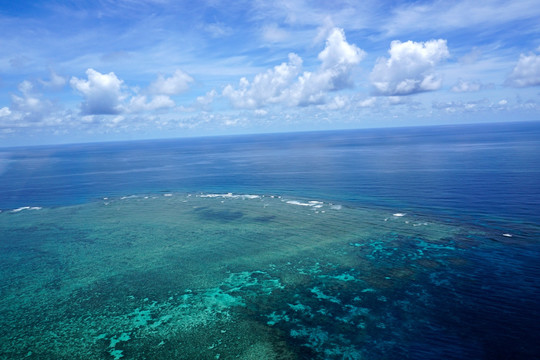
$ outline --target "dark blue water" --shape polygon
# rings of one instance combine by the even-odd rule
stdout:
[[[360,204],[398,207],[442,215],[458,216],[473,221],[509,220],[536,224],[540,219],[540,123],[515,123],[321,132],[240,136],[20,148],[0,150],[0,210],[26,206],[54,206],[79,203],[107,196],[166,191],[195,192],[223,192],[292,194],[307,197],[320,197]]]

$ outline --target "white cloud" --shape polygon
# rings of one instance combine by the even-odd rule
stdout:
[[[26,80],[23,80],[18,86],[18,90],[25,95],[27,95],[31,92],[33,91],[33,85],[30,81]]]
[[[519,108],[526,111],[531,111],[536,112],[536,115],[540,109],[540,102],[539,104],[536,100],[530,99],[522,103],[521,101],[520,101],[517,106]],[[535,119],[537,119],[537,116],[535,116]]]
[[[124,92],[125,86],[123,82],[112,72],[108,74],[102,74],[92,69],[88,69],[86,72],[88,80],[80,79],[73,77],[70,81],[71,86],[81,94],[85,100],[81,105],[82,113],[86,115],[109,115],[113,114],[145,112],[175,107],[176,105],[169,95],[177,94],[186,90],[193,79],[179,69],[170,77],[166,78],[160,75],[156,81],[151,84],[145,94],[137,94],[133,96],[128,100],[128,93]],[[138,89],[132,89],[136,94]]]
[[[280,102],[284,100],[285,91],[300,73],[302,66],[302,59],[297,55],[291,52],[288,63],[283,63],[263,73],[257,74],[251,83],[245,78],[240,78],[238,89],[234,89],[231,85],[227,85],[223,91],[223,95],[229,98],[232,103],[235,107],[246,108],[257,108],[269,104]]]
[[[25,128],[50,126],[62,121],[65,117],[58,117],[59,111],[50,100],[43,98],[43,95],[36,91],[32,82],[25,80],[17,86],[20,94],[11,94],[11,105],[0,108],[0,125],[4,130],[8,129],[8,131]]]
[[[42,114],[46,113],[51,109],[52,105],[49,101],[41,99],[41,94],[35,93],[33,84],[29,80],[24,80],[18,85],[18,89],[22,94],[22,96],[16,95],[12,95],[12,103],[11,110],[13,110],[15,117],[25,118],[29,120],[35,121],[42,118]]]
[[[540,85],[540,55],[536,55],[531,53],[527,55],[521,54],[519,59],[511,74],[510,74],[506,80],[506,84],[515,87],[523,87],[536,86]]]
[[[157,80],[150,85],[150,91],[156,94],[171,95],[175,95],[181,93],[185,91],[189,88],[189,84],[193,82],[193,78],[181,70],[179,69],[170,77],[166,78],[162,75],[159,75]]]
[[[294,106],[303,106],[324,104],[325,100],[325,95],[328,90],[330,90],[329,82],[331,73],[327,72],[320,72],[316,73],[308,72],[304,72],[292,86],[284,92],[285,98],[288,104]]]
[[[4,107],[0,108],[0,117],[2,117],[9,116],[11,113],[10,109],[7,107]]]
[[[122,92],[123,81],[118,78],[112,71],[108,74],[102,74],[90,68],[86,72],[88,80],[80,79],[72,76],[70,83],[73,88],[83,95],[85,100],[81,105],[82,112],[86,114],[119,114],[122,110],[121,102],[126,97]]]
[[[119,124],[125,120],[125,117],[121,115],[119,115],[114,117],[107,122],[105,122],[105,126],[112,128],[114,128],[118,126]]]
[[[329,78],[331,90],[337,90],[351,86],[352,84],[350,77],[352,68],[360,62],[365,56],[365,52],[353,44],[349,44],[346,40],[344,30],[335,28],[330,34],[327,40],[325,49],[317,56],[322,63],[321,68],[322,75]]]
[[[207,92],[204,96],[200,96],[196,98],[196,101],[199,106],[206,107],[210,105],[218,94],[216,91],[217,90],[212,89],[211,91]]]
[[[48,81],[43,80],[39,80],[44,87],[54,89],[59,89],[64,87],[66,83],[66,79],[63,77],[57,74],[53,71],[51,69],[50,78]]]
[[[339,90],[353,86],[352,75],[354,67],[365,57],[365,52],[354,45],[347,42],[343,30],[334,27],[327,39],[325,48],[318,56],[322,66],[315,72],[304,71],[300,76],[302,68],[302,60],[297,54],[289,53],[289,61],[257,75],[251,82],[245,78],[240,79],[239,85],[236,89],[231,85],[227,85],[223,91],[223,95],[227,97],[235,107],[248,108],[259,108],[267,105],[278,104],[293,106],[304,106],[325,103],[326,92]]]
[[[320,109],[325,110],[337,110],[345,108],[349,103],[349,99],[347,97],[341,96],[334,96],[332,100],[323,105],[319,106]]]
[[[132,97],[129,104],[129,112],[135,112],[148,111],[166,108],[170,108],[175,106],[174,102],[169,96],[165,95],[158,95],[154,96],[150,102],[147,101],[147,97],[144,95],[137,95]]]
[[[464,102],[460,101],[436,102],[432,103],[432,108],[437,110],[441,110],[445,112],[450,114],[457,113],[470,113],[475,112],[488,111],[492,109],[494,104],[486,99],[471,101]]]
[[[407,102],[407,100],[402,96],[388,96],[387,99],[391,105],[397,105],[406,104]]]
[[[377,97],[371,97],[360,101],[358,104],[361,107],[371,107],[375,105]]]
[[[420,92],[436,90],[440,88],[442,80],[433,71],[435,66],[441,61],[449,57],[449,52],[447,47],[446,40],[439,39],[425,42],[415,42],[411,41],[403,42],[397,41],[392,41],[389,52],[391,58],[379,58],[371,73],[371,81],[377,93],[381,95],[406,95]]]
[[[457,84],[453,86],[451,90],[454,92],[475,92],[481,90],[483,87],[481,83],[476,81],[471,82],[463,81],[465,80],[460,80]]]
[[[287,39],[289,36],[288,32],[282,28],[275,24],[268,24],[262,28],[262,39],[268,42],[275,43],[281,42]]]
[[[336,27],[333,21],[331,16],[326,16],[323,21],[319,24],[318,23],[317,33],[313,41],[314,44],[325,41],[330,35],[331,33]]]
[[[43,106],[42,101],[38,97],[30,95],[23,95],[25,96],[12,95],[13,108],[18,111],[26,113],[31,113],[40,112]]]

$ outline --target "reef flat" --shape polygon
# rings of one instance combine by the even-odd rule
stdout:
[[[80,205],[52,208],[25,208],[0,213],[1,248],[0,353],[7,359],[332,359],[476,358],[504,351],[533,354],[531,333],[519,329],[539,327],[520,310],[525,306],[537,312],[537,281],[531,278],[539,245],[524,242],[518,233],[439,220],[395,209],[353,207],[318,199],[303,199],[269,195],[165,193],[108,198]],[[508,332],[497,331],[494,327],[507,326]],[[505,273],[504,279],[493,275]],[[519,293],[519,304],[513,303]]]

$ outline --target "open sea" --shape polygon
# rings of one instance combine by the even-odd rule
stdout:
[[[0,148],[0,359],[444,359],[540,359],[540,123],[508,123],[257,135],[9,148]]]

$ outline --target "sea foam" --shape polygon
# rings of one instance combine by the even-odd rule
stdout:
[[[10,212],[15,213],[25,210],[40,210],[43,208],[41,207],[35,207],[26,206],[22,207],[19,208],[15,209],[14,209]]]
[[[316,208],[320,208],[322,207],[324,203],[319,201],[313,201],[303,202],[295,200],[289,200],[285,202],[288,204],[300,206],[311,207]]]
[[[262,197],[260,195],[244,194],[232,194],[234,193],[219,194],[215,193],[217,194],[201,194],[197,195],[197,197],[204,198],[219,198],[240,199],[258,199]]]

